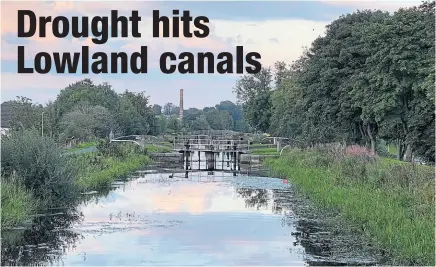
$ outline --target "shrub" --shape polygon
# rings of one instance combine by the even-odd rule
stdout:
[[[125,158],[132,155],[137,154],[145,154],[147,150],[144,150],[139,146],[137,144],[126,142],[112,142],[112,143],[107,139],[101,139],[97,145],[97,148],[100,154],[104,156],[114,157],[121,158]]]
[[[1,141],[1,163],[2,172],[6,181],[10,180],[15,172],[18,178],[17,183],[20,183],[37,198],[49,206],[61,205],[72,201],[76,196],[76,187],[74,182],[76,171],[68,157],[61,157],[61,151],[52,139],[40,136],[38,132],[31,130],[15,131],[8,137],[3,137]]]

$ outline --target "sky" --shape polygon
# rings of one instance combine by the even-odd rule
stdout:
[[[90,78],[96,83],[108,82],[114,90],[120,93],[126,90],[137,92],[145,91],[152,104],[164,105],[167,101],[177,105],[179,101],[179,90],[184,88],[184,108],[213,106],[224,100],[236,101],[236,96],[233,90],[236,82],[241,76],[237,74],[163,74],[159,67],[159,57],[165,52],[171,52],[177,55],[183,52],[213,52],[215,57],[221,52],[231,52],[236,58],[236,46],[244,46],[244,53],[257,52],[261,55],[262,66],[271,66],[277,61],[284,61],[289,64],[300,57],[305,47],[309,47],[316,38],[324,35],[326,26],[341,15],[364,9],[379,9],[392,12],[401,7],[419,5],[422,1],[403,1],[278,1],[239,1],[149,1],[145,2],[133,1],[72,1],[68,2],[54,1],[35,1],[29,2],[19,1],[1,2],[1,102],[14,99],[18,96],[25,96],[36,102],[43,104],[50,100],[55,100],[60,91],[68,85],[85,78]],[[91,19],[94,16],[110,16],[110,10],[117,9],[120,15],[130,16],[132,10],[138,10],[142,19],[139,25],[140,38],[134,38],[130,33],[128,38],[110,38],[106,44],[96,45],[91,41],[92,37],[76,39],[70,35],[62,39],[54,37],[51,28],[51,24],[47,24],[47,37],[43,38],[36,36],[21,39],[17,37],[18,10],[30,9],[38,16],[87,16]],[[56,74],[54,66],[48,74],[17,74],[18,58],[17,46],[25,45],[25,67],[32,67],[36,53],[45,52],[50,54],[54,52],[80,52],[82,46],[89,46],[91,55],[95,52],[125,52],[129,54],[139,51],[141,46],[148,46],[148,74],[121,73],[113,74]],[[172,16],[173,9],[189,10],[192,17],[205,16],[209,18],[210,35],[206,38],[152,38],[152,10],[159,10],[161,15]]]

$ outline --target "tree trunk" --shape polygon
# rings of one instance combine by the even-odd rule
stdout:
[[[397,142],[397,158],[398,160],[402,160],[401,156],[402,156],[403,153],[401,152],[403,151],[402,147],[403,145],[400,139],[398,139]]]
[[[367,132],[370,140],[371,150],[371,151],[375,153],[376,152],[375,147],[376,149],[376,140],[375,136],[372,135],[370,124],[368,124],[367,127]]]
[[[404,154],[404,161],[411,162],[412,160],[412,148],[410,144],[408,144],[406,150]]]

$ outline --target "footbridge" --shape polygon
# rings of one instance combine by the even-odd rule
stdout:
[[[162,142],[162,140],[155,136],[149,135],[130,135],[115,137],[113,135],[109,137],[110,143],[117,142],[128,142],[133,143],[140,146],[142,148],[143,148],[147,145],[152,144],[150,145],[160,146]]]

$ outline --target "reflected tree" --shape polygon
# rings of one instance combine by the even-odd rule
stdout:
[[[71,228],[73,224],[83,220],[83,214],[79,213],[75,208],[67,211],[63,210],[62,214],[49,216],[44,216],[35,218],[31,227],[22,231],[15,231],[11,230],[2,232],[1,247],[1,262],[2,266],[22,266],[55,264],[60,262],[63,255],[69,248],[74,247],[75,243],[83,238],[82,234],[74,232]],[[58,211],[54,213],[62,213]]]
[[[268,197],[269,199],[268,191],[265,189],[255,189],[243,188],[239,188],[235,190],[241,197],[245,199],[245,203],[247,208],[252,208],[256,207],[257,211],[258,210],[262,208],[266,208],[268,204]]]

